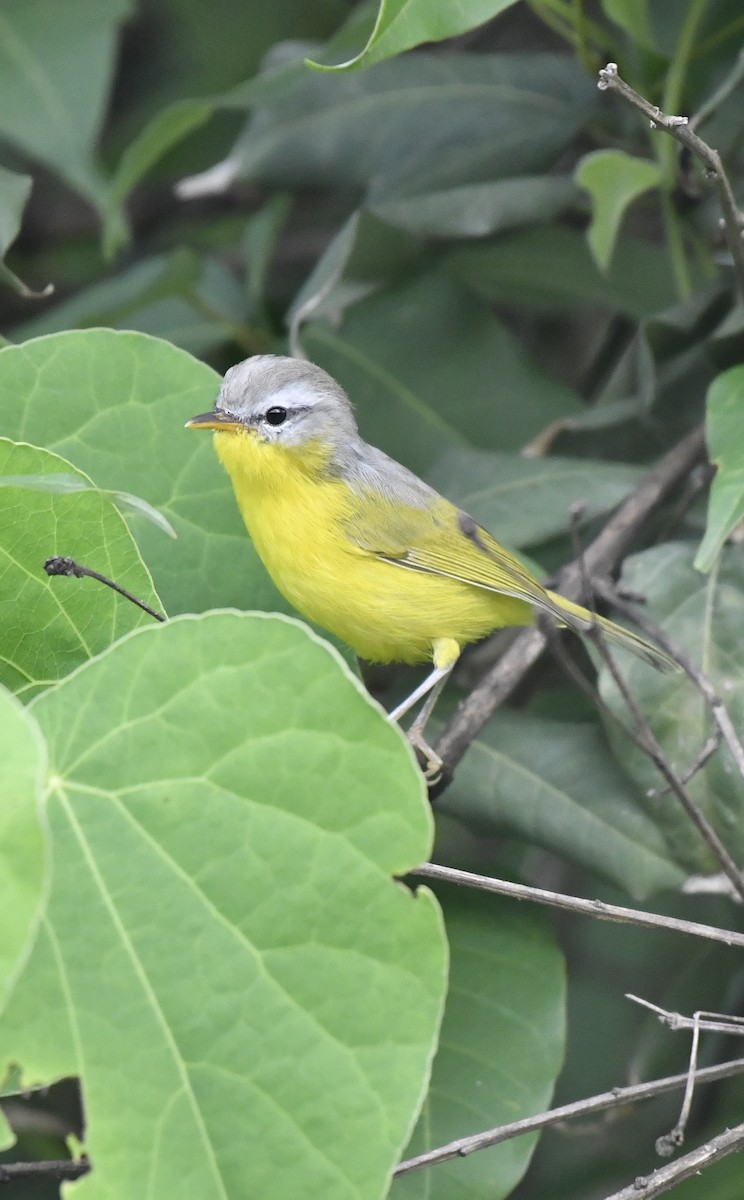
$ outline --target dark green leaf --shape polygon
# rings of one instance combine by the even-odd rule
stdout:
[[[455,1139],[546,1109],[562,1060],[565,1018],[564,963],[546,921],[516,904],[462,889],[437,887],[436,894],[443,906],[451,956],[450,979],[446,1009],[429,1094],[405,1158],[413,1156]],[[510,1193],[525,1171],[537,1138],[526,1136],[495,1148],[401,1177],[390,1191],[391,1200],[498,1200]]]
[[[739,547],[724,552],[718,569],[705,578],[693,568],[693,547],[682,543],[667,543],[636,556],[626,562],[621,582],[633,593],[645,597],[647,614],[665,629],[666,634],[701,667],[723,699],[736,729],[744,728],[744,668],[741,663],[741,615],[744,586],[744,565]],[[638,661],[623,662],[623,670],[631,690],[669,760],[682,772],[695,760],[712,731],[712,719],[705,701],[683,672],[662,675]],[[740,776],[723,745],[688,785],[691,795],[717,830],[735,861],[744,857],[743,795]],[[668,846],[671,858],[688,872],[715,871],[720,869],[674,795],[666,794],[647,801],[648,811]],[[607,727],[619,760],[643,794],[665,783],[647,756],[614,731],[611,722]],[[599,679],[605,699],[622,715],[626,710],[605,670]]]
[[[376,202],[369,207],[378,217],[413,234],[438,237],[479,237],[536,222],[543,222],[571,208],[577,200],[578,190],[568,177],[549,175],[520,177],[470,185],[398,199]]]
[[[737,366],[719,375],[709,389],[706,404],[706,428],[709,457],[716,470],[710,492],[706,531],[695,560],[695,566],[702,571],[710,570],[715,558],[731,532],[744,515],[744,366]]]
[[[509,450],[521,447],[554,420],[572,415],[580,408],[578,398],[565,386],[549,378],[531,361],[519,342],[494,318],[488,308],[440,273],[428,273],[406,284],[375,294],[347,311],[340,331],[318,322],[307,326],[302,337],[306,351],[343,383],[357,407],[362,435],[419,472],[425,471],[455,443]]]
[[[312,73],[282,101],[257,111],[229,160],[241,176],[282,187],[315,186],[366,189],[371,201],[431,192],[512,175],[535,173],[552,162],[590,113],[595,98],[590,83],[570,59],[562,55],[437,55],[421,53],[381,64],[367,72],[338,76]]]
[[[519,304],[538,311],[573,311],[576,307],[621,312],[636,317],[647,316],[673,304],[676,298],[665,252],[657,246],[624,236],[610,272],[604,276],[599,270],[582,235],[567,228],[546,225],[520,231],[478,248],[453,251],[446,262],[452,273],[489,300]]]
[[[628,782],[611,756],[599,729],[594,724],[544,720],[524,712],[514,713],[502,709],[484,730],[460,764],[453,783],[440,802],[441,807],[479,835],[491,837],[510,832],[618,883],[637,898],[659,889],[680,886],[685,875],[674,862],[664,838],[644,809],[642,795]]]
[[[119,329],[134,330],[164,338],[195,354],[202,354],[231,339],[244,320],[247,306],[242,289],[231,273],[215,258],[199,256],[185,247],[168,254],[143,259],[122,273],[95,283],[16,329],[13,334],[21,341],[64,330],[102,325]]]
[[[530,546],[566,532],[569,528],[571,507],[578,502],[585,506],[582,521],[598,516],[619,504],[637,484],[643,473],[641,469],[627,465],[554,457],[530,458],[460,447],[451,449],[426,477],[431,484],[478,520],[500,539],[514,546]]]
[[[0,133],[31,158],[43,162],[97,206],[105,218],[110,243],[117,246],[124,236],[123,216],[94,160],[94,151],[107,100],[114,63],[118,27],[132,10],[129,0],[65,0],[65,4],[51,4],[44,0],[7,0],[0,15]]]

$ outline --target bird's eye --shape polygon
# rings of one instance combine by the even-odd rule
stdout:
[[[273,406],[266,411],[265,418],[267,423],[272,426],[279,426],[283,424],[287,417],[287,409],[280,406]]]

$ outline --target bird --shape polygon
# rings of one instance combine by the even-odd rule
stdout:
[[[258,553],[278,589],[297,611],[350,646],[360,658],[372,662],[431,663],[432,671],[388,716],[396,723],[421,700],[425,700],[407,735],[422,757],[429,782],[441,775],[443,763],[424,737],[426,725],[442,689],[464,647],[503,627],[532,625],[539,609],[582,635],[598,626],[606,637],[661,668],[671,665],[667,655],[638,635],[542,586],[526,566],[474,519],[401,464],[361,438],[349,395],[327,371],[303,358],[260,353],[235,364],[224,376],[213,410],[191,418],[185,426],[213,432],[215,450],[230,478],[244,523]]]

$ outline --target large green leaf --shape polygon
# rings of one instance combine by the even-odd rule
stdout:
[[[419,1123],[404,1156],[411,1157],[454,1139],[546,1109],[562,1059],[565,1017],[565,991],[563,961],[546,921],[516,904],[460,889],[437,887],[437,895],[443,906],[451,955],[450,983],[443,1025],[430,1088]],[[511,1192],[525,1171],[537,1140],[534,1136],[512,1140],[492,1149],[403,1176],[392,1185],[391,1200],[498,1200]]]
[[[706,429],[709,457],[717,471],[710,490],[706,531],[695,560],[695,566],[702,571],[709,570],[722,546],[733,529],[744,516],[744,366],[736,366],[718,376],[709,389],[706,401]]]
[[[681,885],[684,875],[673,860],[663,836],[644,809],[643,799],[614,762],[600,731],[595,724],[545,720],[527,713],[500,710],[474,743],[458,767],[454,782],[439,803],[442,809],[485,837],[512,832],[623,886],[634,896],[641,897],[652,891]]]
[[[544,222],[571,208],[577,201],[580,192],[568,177],[550,174],[501,179],[493,182],[471,184],[405,197],[373,202],[369,207],[378,217],[415,235],[442,237],[481,237],[535,222]]]
[[[24,707],[4,689],[0,687],[0,755],[3,799],[0,805],[0,1008],[35,939],[46,882],[46,840],[40,801],[46,766],[46,750],[36,723]]]
[[[555,457],[531,458],[454,446],[427,475],[428,482],[472,515],[499,538],[514,546],[528,546],[566,532],[570,524],[571,506],[578,502],[585,506],[582,520],[598,516],[617,505],[637,484],[642,475],[641,469],[628,465]]]
[[[342,70],[362,66],[369,66],[425,42],[435,42],[459,35],[487,21],[513,4],[516,0],[469,0],[453,5],[450,0],[379,0],[379,8],[373,29],[365,46],[354,58],[330,67],[315,63],[310,65],[333,70]]]
[[[144,1179],[158,1200],[194,1195],[203,1200],[261,1196],[378,1199],[407,1139],[425,1088],[443,1002],[447,957],[438,908],[425,888],[414,895],[390,876],[406,873],[429,853],[433,826],[420,777],[407,744],[328,647],[296,622],[278,617],[215,612],[137,631],[33,702],[32,710],[49,744],[48,807],[55,863],[45,931],[3,1017],[2,1052],[21,1064],[26,1082],[68,1072],[81,1074],[94,1172],[77,1186],[76,1195],[119,1200],[139,1193]]]
[[[0,134],[15,144],[22,152],[50,167],[106,214],[114,244],[123,234],[123,219],[115,206],[109,206],[107,185],[95,161],[95,146],[107,103],[114,62],[118,27],[132,11],[130,0],[66,0],[62,5],[43,0],[6,0],[0,11]]]
[[[231,165],[241,176],[281,187],[311,186],[365,189],[371,201],[428,192],[514,175],[535,173],[552,163],[590,113],[595,97],[589,81],[571,59],[563,55],[437,55],[422,53],[380,64],[366,72],[338,76],[312,73],[287,96],[255,113],[231,155]]]
[[[554,421],[580,411],[580,401],[568,387],[549,378],[530,359],[520,343],[494,317],[489,308],[439,272],[430,272],[370,297],[347,311],[340,330],[319,322],[306,327],[301,338],[307,353],[343,383],[357,407],[362,435],[422,473],[455,443],[498,449],[519,449]]]
[[[114,580],[152,606],[160,607],[150,577],[125,522],[111,498],[98,492],[91,481],[64,459],[46,450],[0,438],[0,585],[3,617],[0,627],[0,682],[24,696],[62,677],[128,631],[153,619],[110,589],[90,579],[48,578],[44,571],[44,560],[56,555],[69,556]],[[68,491],[70,483],[79,485],[82,490]]]
[[[167,538],[147,520],[133,519],[132,528],[168,612],[195,611],[224,604],[247,608],[287,608],[262,567],[245,532],[228,481],[215,456],[209,438],[184,429],[185,420],[212,407],[220,381],[212,369],[169,344],[141,334],[98,330],[59,333],[0,351],[0,389],[3,395],[0,432],[46,444],[92,475],[100,486],[138,494],[165,514],[178,534],[177,541]]]
[[[301,85],[308,72],[304,56],[310,47],[298,48],[295,42],[282,43],[281,37],[271,37],[271,26],[286,21],[289,6],[263,6],[260,15],[252,14],[250,39],[231,35],[231,21],[241,25],[241,34],[245,20],[245,7],[231,0],[229,18],[224,24],[225,8],[221,9],[220,37],[213,39],[214,23],[202,5],[191,6],[184,26],[182,9],[178,13],[175,24],[164,28],[170,70],[156,89],[171,102],[153,113],[122,153],[111,182],[111,194],[121,201],[138,182],[167,152],[204,124],[219,110],[244,110],[285,97],[293,88]],[[313,48],[312,53],[334,57],[352,52],[371,24],[364,5],[359,5],[323,49]],[[285,36],[315,34],[329,20],[338,19],[343,10],[336,8],[336,0],[313,6],[312,13],[304,0],[296,0],[290,27],[285,27]],[[199,83],[208,78],[207,89],[216,94],[186,99],[179,91],[194,92],[194,63],[199,65]],[[241,70],[236,62],[226,68],[222,48],[226,29],[231,55],[243,61]],[[256,68],[269,46],[271,62],[260,73],[244,77]],[[173,70],[173,34],[176,30],[181,72]],[[205,64],[204,49],[209,48],[217,61]],[[204,20],[209,24],[210,37],[204,39]],[[154,74],[161,68],[155,49]],[[226,75],[234,84],[223,92]],[[255,36],[257,18],[264,28]],[[148,38],[148,48],[152,48],[158,38]],[[180,0],[166,0],[175,8]]]
[[[576,231],[554,225],[544,225],[518,231],[483,246],[453,251],[446,261],[450,271],[491,301],[514,303],[541,311],[573,311],[577,307],[622,312],[634,317],[647,316],[673,304],[677,298],[665,251],[650,243],[623,235],[610,272],[605,275],[597,267],[583,235]]]
[[[703,578],[693,567],[693,547],[680,543],[667,543],[631,558],[625,565],[621,583],[633,593],[644,597],[649,615],[664,628],[668,636],[703,669],[723,699],[736,729],[744,728],[744,664],[741,636],[741,617],[744,589],[744,563],[738,546],[723,553],[718,570]],[[682,672],[662,675],[633,660],[622,665],[627,682],[668,758],[681,773],[694,761],[712,731],[712,720],[705,701]],[[705,767],[687,784],[692,796],[715,827],[734,860],[744,859],[744,806],[741,779],[725,747],[721,746]],[[671,858],[687,871],[714,871],[718,867],[674,795],[668,794],[647,801],[648,810],[667,845]],[[647,756],[615,732],[611,723],[607,724],[620,763],[644,794],[665,784]],[[605,669],[599,678],[606,701],[627,719],[626,709]]]

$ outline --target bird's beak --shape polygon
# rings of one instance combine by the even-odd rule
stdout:
[[[222,431],[238,431],[245,427],[231,414],[215,408],[215,410],[195,416],[186,422],[185,428],[208,429]]]

